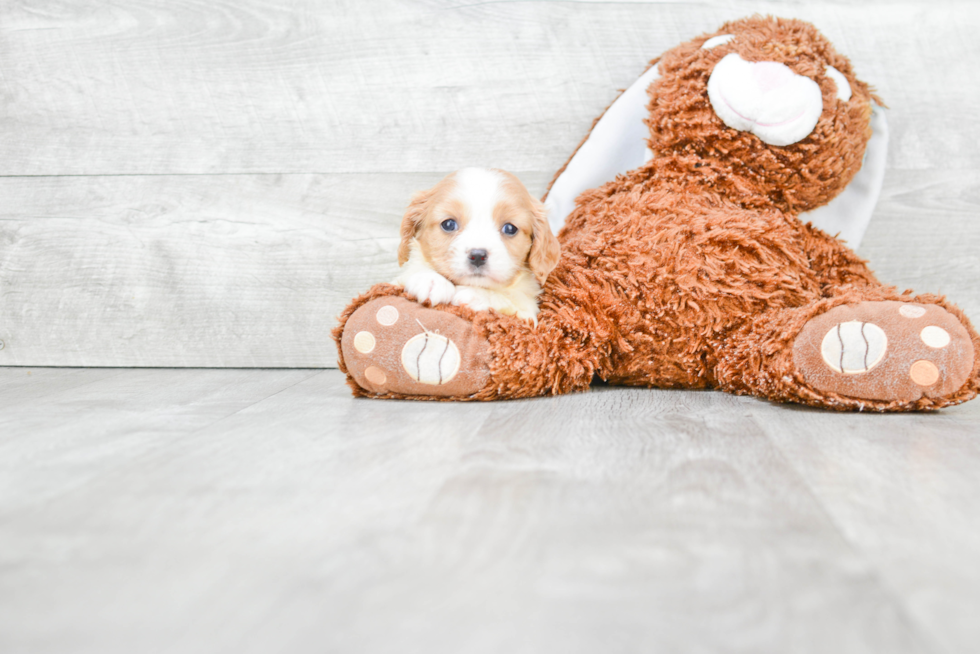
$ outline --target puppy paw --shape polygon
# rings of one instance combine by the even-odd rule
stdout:
[[[455,285],[443,276],[435,271],[426,271],[414,274],[406,280],[404,287],[407,294],[420,302],[428,301],[434,305],[452,303],[456,290]]]
[[[485,311],[492,307],[486,292],[477,289],[466,287],[457,287],[451,303],[456,306],[465,306],[476,311]]]

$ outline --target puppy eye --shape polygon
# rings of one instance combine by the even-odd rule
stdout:
[[[502,233],[508,236],[512,236],[516,235],[519,231],[517,227],[510,223],[505,223],[501,229]]]
[[[458,225],[456,220],[450,218],[443,221],[440,226],[446,232],[453,232],[458,229]]]

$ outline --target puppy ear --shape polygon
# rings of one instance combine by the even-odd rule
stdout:
[[[560,245],[558,240],[551,230],[548,220],[548,212],[544,204],[532,197],[532,243],[528,258],[529,267],[539,283],[543,285],[551,271],[556,267],[560,257]]]
[[[400,231],[401,240],[398,249],[398,261],[401,266],[408,261],[410,254],[410,245],[423,219],[428,202],[434,193],[434,189],[424,190],[413,195],[402,221]]]

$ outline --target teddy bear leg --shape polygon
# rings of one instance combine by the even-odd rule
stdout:
[[[972,399],[980,389],[980,365],[975,354],[980,351],[980,338],[960,310],[933,296],[884,300],[837,299],[820,301],[806,307],[770,312],[757,318],[727,339],[733,346],[719,357],[718,380],[722,389],[838,409],[867,409],[892,411],[940,408]]]
[[[866,301],[835,307],[809,320],[794,341],[793,358],[796,369],[807,384],[817,391],[862,400],[895,403],[895,407],[936,408],[967,399],[976,393],[976,334],[969,322],[934,302]],[[968,381],[973,377],[972,394]]]
[[[382,284],[354,300],[340,317],[341,323],[333,333],[338,346],[338,362],[356,396],[409,399],[478,400],[509,399],[561,393],[588,389],[594,369],[587,353],[575,351],[557,317],[548,316],[536,326],[511,316],[446,305],[430,308],[407,298],[399,287]]]
[[[838,293],[840,289],[847,287],[860,287],[868,289],[876,289],[883,286],[868,267],[866,262],[841,240],[831,237],[809,224],[804,224],[800,231],[801,243],[812,271],[821,285],[823,296],[832,296]]]

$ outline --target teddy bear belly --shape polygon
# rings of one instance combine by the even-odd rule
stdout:
[[[558,284],[549,283],[546,292],[555,295],[564,316],[584,312],[612,333],[611,353],[599,375],[616,384],[695,388],[713,386],[716,354],[726,335],[756,315],[771,309],[799,307],[821,297],[821,284],[804,249],[805,234],[799,222],[776,211],[753,211],[715,200],[694,198],[682,203],[673,196],[655,193],[640,195],[625,193],[580,206],[572,217],[581,227],[564,235],[562,263],[554,274]]]

